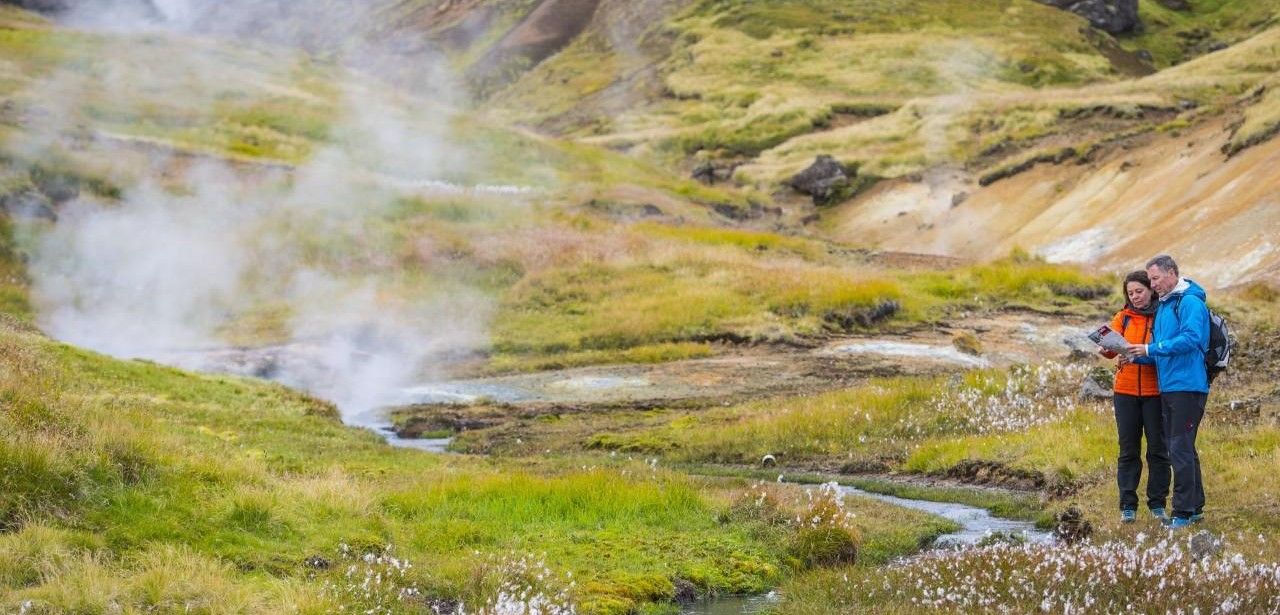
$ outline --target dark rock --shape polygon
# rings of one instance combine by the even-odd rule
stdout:
[[[1206,48],[1208,52],[1214,52],[1223,50],[1228,48],[1230,46],[1226,43],[1221,41],[1214,41],[1210,43]]]
[[[765,213],[765,209],[758,203],[751,203],[745,207],[730,203],[713,203],[710,205],[717,214],[735,221],[745,221],[761,218]]]
[[[954,194],[951,200],[951,207],[957,207],[963,203],[968,199],[969,195],[967,192],[960,192],[955,194]]]
[[[1154,63],[1154,57],[1152,53],[1148,50],[1144,49],[1139,49],[1136,53],[1137,57],[1141,60],[1148,63]]]
[[[787,181],[787,185],[804,194],[810,195],[815,205],[824,205],[836,200],[849,184],[849,177],[844,167],[830,155],[819,155],[809,167],[794,176]]]
[[[462,605],[458,600],[446,598],[429,598],[425,600],[425,604],[431,614],[438,615],[455,615],[461,611]]]
[[[1203,560],[1212,558],[1220,554],[1223,548],[1223,541],[1221,537],[1215,535],[1210,532],[1202,530],[1191,536],[1187,543],[1192,557],[1198,560]]]
[[[1184,111],[1191,110],[1198,108],[1199,103],[1193,100],[1185,99],[1180,99],[1177,105],[1179,109]]]
[[[586,203],[586,207],[615,218],[628,220],[661,217],[665,215],[662,209],[651,203],[637,203],[619,202],[597,199],[593,199]]]
[[[30,175],[32,181],[40,192],[46,196],[55,204],[61,204],[78,198],[81,191],[80,181],[76,177],[66,174],[49,171],[38,167],[31,170]]]
[[[307,557],[304,561],[304,565],[309,568],[317,570],[327,570],[331,568],[332,562],[324,557],[319,555],[314,555]]]
[[[1072,12],[1087,19],[1093,27],[1111,34],[1131,33],[1140,28],[1138,9],[1138,0],[1038,0],[1044,4]]]
[[[709,161],[700,164],[694,168],[691,174],[692,178],[702,183],[710,185],[719,182],[727,182],[732,180],[733,174],[740,163],[736,162],[724,164],[719,164]]]
[[[848,332],[860,328],[869,328],[875,324],[891,317],[901,310],[901,304],[894,300],[887,300],[866,308],[849,308],[841,310],[835,310],[828,312],[824,315],[824,320],[839,327],[842,331]]]
[[[24,9],[44,13],[52,13],[64,11],[70,7],[68,0],[0,0],[0,4],[7,4],[17,6]]]
[[[1082,379],[1080,391],[1078,395],[1081,399],[1086,401],[1095,400],[1111,400],[1114,394],[1112,389],[1104,386],[1091,376],[1086,376]]]
[[[1188,11],[1192,8],[1188,0],[1157,0],[1158,3],[1168,9],[1178,11]]]
[[[23,191],[0,196],[0,209],[15,218],[38,219],[56,222],[58,218],[52,207],[52,204],[46,196],[34,190],[25,190]]]
[[[680,578],[676,578],[672,580],[676,592],[673,597],[674,602],[681,605],[688,605],[698,601],[698,594],[696,586],[691,582],[685,579]]]
[[[1076,544],[1089,538],[1093,530],[1091,523],[1085,519],[1079,508],[1073,505],[1055,516],[1054,536],[1066,544]]]
[[[714,183],[715,177],[715,165],[710,162],[705,162],[695,167],[691,174],[692,178],[704,184],[710,184]]]
[[[771,454],[767,454],[762,457],[760,465],[766,468],[775,467],[777,463],[775,456]]]

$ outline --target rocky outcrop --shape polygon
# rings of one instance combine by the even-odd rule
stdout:
[[[810,166],[788,180],[787,184],[799,192],[812,196],[815,205],[822,205],[831,203],[836,200],[849,185],[849,178],[844,166],[829,155],[819,155]]]
[[[69,0],[0,0],[0,4],[4,4],[16,6],[28,10],[44,13],[54,13],[63,11],[69,8],[70,4]]]
[[[1138,0],[1038,0],[1042,3],[1075,13],[1087,19],[1092,26],[1111,34],[1120,34],[1132,32],[1139,28]]]
[[[57,222],[57,215],[54,211],[51,201],[44,195],[34,190],[24,190],[0,196],[0,211],[14,218],[46,220],[52,222]]]

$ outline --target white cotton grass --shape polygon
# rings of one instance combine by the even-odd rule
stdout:
[[[1152,543],[1141,533],[1133,541],[1075,545],[999,543],[957,550],[932,551],[903,561],[874,576],[851,581],[853,594],[870,604],[897,603],[920,609],[967,613],[1115,613],[1134,612],[1179,614],[1280,613],[1280,563],[1251,563],[1238,552],[1196,558],[1190,545],[1190,537],[1172,534]]]
[[[1021,431],[1038,426],[1054,423],[1081,407],[1076,397],[1079,384],[1089,371],[1089,366],[1073,364],[1048,363],[1035,366],[1014,366],[1006,376],[988,375],[979,376],[976,383],[963,383],[945,387],[926,408],[908,411],[897,423],[897,432],[906,437],[948,434],[990,434]]]
[[[473,603],[434,599],[423,592],[410,572],[414,565],[407,560],[395,557],[392,544],[372,550],[358,550],[342,543],[338,549],[338,562],[329,578],[322,584],[322,594],[329,599],[337,612],[367,615],[389,615],[409,609],[416,611],[454,615],[572,615],[576,612],[572,596],[575,585],[571,573],[560,574],[553,571],[544,559],[521,555],[490,556],[481,562],[480,576],[495,580],[496,586],[485,598]]]

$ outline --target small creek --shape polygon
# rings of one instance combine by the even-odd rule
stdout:
[[[994,516],[988,510],[962,504],[910,499],[870,492],[850,486],[840,486],[840,491],[847,496],[863,497],[943,517],[960,525],[960,530],[939,536],[933,546],[942,548],[975,545],[990,535],[997,534],[1017,536],[1028,542],[1039,543],[1052,542],[1052,533],[1036,528],[1033,522],[1006,519]],[[767,611],[782,598],[776,591],[757,596],[724,596],[705,599],[681,608],[681,615],[751,615]]]

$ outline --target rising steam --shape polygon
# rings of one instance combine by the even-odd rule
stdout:
[[[480,293],[454,288],[445,293],[395,274],[394,258],[380,252],[393,226],[387,221],[398,198],[420,186],[462,188],[441,181],[465,171],[471,161],[445,137],[453,85],[439,65],[426,64],[414,72],[432,94],[431,106],[392,99],[381,90],[347,83],[342,115],[326,147],[295,169],[266,168],[211,159],[192,161],[158,153],[118,203],[83,198],[63,206],[58,223],[39,235],[29,267],[43,328],[60,339],[121,357],[143,357],[200,369],[242,372],[279,380],[336,401],[347,419],[369,424],[369,412],[396,399],[398,389],[428,376],[440,358],[482,346],[491,306]],[[64,15],[70,23],[119,31],[192,30],[210,15],[234,4],[280,11],[265,4],[161,0],[144,3],[85,3]],[[117,98],[148,85],[138,80],[178,78],[165,71],[178,70],[193,83],[188,94],[212,109],[216,84],[203,83],[198,50],[174,61],[174,66],[191,65],[184,70],[160,67],[113,75]],[[56,71],[30,89],[41,99],[69,106],[85,97],[104,95],[100,83],[89,84],[76,72]],[[257,320],[276,330],[277,344],[269,348],[237,349],[228,343],[230,327]],[[53,120],[29,134],[22,147],[36,157],[69,129]],[[241,24],[272,17],[248,11],[236,16]],[[341,20],[329,14],[329,23],[350,23],[363,17],[345,13]],[[520,188],[497,186],[490,190],[518,195]],[[363,46],[361,61],[379,55]]]

